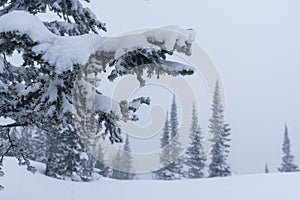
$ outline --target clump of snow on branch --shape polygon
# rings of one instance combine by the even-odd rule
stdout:
[[[65,37],[59,36],[51,33],[37,17],[26,12],[20,11],[14,11],[5,15],[0,18],[0,32],[15,32],[26,35],[36,44],[32,51],[38,55],[42,55],[42,59],[55,67],[57,73],[62,73],[65,71],[72,70],[75,64],[82,64],[86,61],[90,54],[94,52],[96,47],[99,48],[95,50],[108,53],[112,53],[114,59],[117,59],[126,53],[140,48],[145,49],[149,48],[158,50],[162,49],[168,52],[176,50],[189,55],[191,54],[191,45],[195,38],[195,32],[192,30],[187,30],[174,26],[167,27],[159,29],[154,29],[141,34],[131,35],[120,37],[103,37],[93,34],[87,34],[79,36]]]

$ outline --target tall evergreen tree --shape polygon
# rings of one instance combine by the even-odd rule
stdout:
[[[173,161],[168,167],[172,175],[172,179],[180,179],[183,175],[184,174],[183,169],[183,163],[182,159],[180,155],[182,151],[181,144],[179,140],[179,130],[178,125],[179,127],[178,117],[178,113],[176,100],[176,96],[174,94],[173,96],[170,114],[170,125],[171,153],[171,160]]]
[[[109,177],[111,172],[111,168],[105,164],[104,159],[105,159],[104,150],[102,146],[100,145],[102,144],[98,144],[96,145],[97,149],[95,152],[98,152],[95,155],[95,163],[94,167],[96,168],[98,173],[102,176],[105,177]]]
[[[213,144],[211,152],[211,162],[209,165],[209,177],[223,176],[227,176],[231,174],[229,166],[227,162],[229,144],[226,143],[229,141],[228,137],[230,134],[230,129],[228,124],[224,124],[224,111],[223,106],[221,100],[221,96],[219,82],[217,81],[216,83],[212,101],[212,105],[211,109],[213,114],[209,120],[209,133],[214,137],[210,140],[214,143]]]
[[[224,111],[223,106],[221,101],[221,97],[220,90],[219,81],[217,81],[215,87],[213,96],[211,109],[212,113],[212,115],[210,119],[209,120],[209,132],[212,137],[213,135],[212,142],[215,142],[219,137],[219,135],[223,127],[224,119]]]
[[[161,180],[171,180],[172,178],[171,172],[169,171],[168,166],[171,162],[172,164],[171,155],[171,151],[172,149],[170,143],[170,127],[169,116],[167,112],[166,117],[161,139],[160,140],[160,146],[162,150],[162,154],[160,156],[160,160],[161,164],[166,167],[164,167],[160,169],[155,172],[155,178]]]
[[[285,123],[284,134],[284,138],[282,148],[283,154],[281,166],[281,167],[277,169],[281,172],[293,172],[298,171],[298,167],[294,162],[294,157],[291,152],[291,147],[290,140],[288,134],[288,128],[286,124]]]
[[[179,140],[178,123],[178,117],[176,99],[175,95],[173,95],[172,103],[171,106],[170,119],[166,118],[165,127],[164,125],[163,135],[161,139],[161,148],[165,147],[164,148],[161,156],[160,158],[160,162],[166,167],[164,167],[156,172],[157,177],[155,178],[166,180],[171,180],[178,179],[182,178],[184,172],[183,171],[183,161],[181,157],[180,156],[182,150],[181,145]]]
[[[171,139],[177,138],[175,137],[178,136],[178,124],[179,126],[178,119],[178,112],[177,108],[176,97],[174,93],[173,95],[171,107],[170,116],[170,131]]]
[[[229,128],[229,124],[224,124],[224,125],[218,138],[216,142],[211,151],[212,156],[211,158],[211,162],[209,165],[209,177],[222,177],[229,176],[231,175],[231,171],[230,166],[228,163],[228,157],[229,149],[230,145],[227,143],[231,140],[229,138],[231,129]]]
[[[161,140],[161,148],[163,148],[163,151],[160,160],[161,163],[164,167],[156,172],[156,178],[158,179],[167,180],[171,180],[178,179],[182,178],[184,173],[183,170],[183,162],[182,157],[180,157],[181,152],[182,150],[180,140],[179,142],[178,117],[176,99],[175,95],[173,95],[170,114],[170,119],[168,119],[168,115],[165,122],[165,123]]]
[[[190,137],[190,145],[188,148],[184,157],[184,162],[186,170],[184,174],[185,178],[203,178],[204,176],[204,171],[203,171],[206,165],[205,160],[206,162],[206,158],[204,154],[203,149],[202,143],[203,137],[200,127],[198,123],[197,111],[196,110],[195,104],[193,104],[192,113],[192,121],[191,125],[189,139]]]
[[[125,180],[129,180],[134,179],[135,175],[134,173],[130,172],[131,170],[132,172],[132,158],[130,153],[131,151],[128,134],[126,137],[126,138],[123,150],[126,153],[121,153],[121,151],[119,151],[113,161],[113,166],[112,175],[111,177],[116,179]],[[118,170],[120,169],[124,169],[124,171]]]
[[[169,118],[169,114],[167,111],[166,116],[166,117],[163,130],[162,136],[160,140],[160,145],[161,147],[165,147],[166,145],[170,144],[170,125]]]

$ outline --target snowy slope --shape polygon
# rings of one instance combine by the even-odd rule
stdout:
[[[5,186],[5,190],[0,192],[0,200],[18,200],[22,199],[27,200],[81,200],[98,199],[109,200],[113,199],[136,200],[158,200],[162,199],[183,200],[201,199],[210,200],[282,200],[286,199],[291,200],[300,200],[300,195],[299,185],[300,181],[300,173],[280,174],[268,174],[241,176],[226,178],[205,179],[197,180],[167,181],[120,181],[104,179],[88,183],[82,183],[58,180],[50,178],[40,174],[44,171],[44,166],[36,163],[33,165],[38,165],[39,173],[34,175],[26,171],[23,167],[19,167],[14,159],[6,158],[4,165],[4,169],[6,173],[5,177],[0,179],[0,183]]]

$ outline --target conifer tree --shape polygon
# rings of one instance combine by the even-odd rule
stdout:
[[[192,113],[192,121],[191,125],[189,139],[190,137],[190,145],[188,148],[184,157],[184,163],[186,170],[184,174],[185,178],[203,178],[204,176],[204,171],[203,171],[206,165],[206,158],[204,154],[203,149],[202,143],[203,137],[200,127],[198,123],[197,111],[196,110],[195,104],[193,104]]]
[[[229,128],[229,124],[224,124],[218,139],[217,140],[211,151],[211,162],[209,165],[209,177],[222,177],[229,176],[231,175],[231,171],[230,166],[228,162],[228,156],[230,145],[227,143],[231,140],[229,138],[231,129]]]
[[[46,62],[39,56],[32,52],[32,47],[37,44],[31,40],[30,36],[17,31],[1,32],[0,39],[5,42],[1,44],[1,52],[4,57],[0,56],[4,64],[4,69],[1,74],[1,78],[4,83],[8,81],[15,82],[6,90],[10,90],[12,94],[5,92],[2,98],[4,106],[0,112],[4,113],[16,121],[15,126],[24,127],[25,143],[21,143],[21,147],[25,145],[27,150],[24,155],[33,160],[46,162],[47,169],[46,174],[53,177],[60,178],[65,178],[69,176],[73,179],[79,180],[78,177],[85,181],[90,180],[92,171],[90,156],[84,156],[86,152],[75,131],[63,131],[62,129],[68,130],[70,125],[70,118],[72,117],[69,112],[60,112],[66,105],[62,106],[62,102],[69,98],[67,93],[70,89],[66,79],[70,81],[74,80],[72,75],[65,73],[61,75],[61,81],[66,84],[60,85],[51,84],[58,81],[58,77],[53,70],[52,64]],[[55,34],[63,36],[69,36],[80,35],[92,32],[97,33],[99,29],[106,30],[105,24],[99,21],[89,8],[84,7],[79,0],[69,0],[47,1],[40,0],[32,1],[14,0],[10,1],[6,0],[0,0],[1,7],[0,16],[10,13],[16,10],[21,11],[25,11],[34,15],[48,10],[58,15],[64,21],[47,21],[43,22],[47,29]],[[6,59],[6,55],[11,55],[14,47],[23,52],[24,63],[21,67],[11,65]],[[41,143],[45,136],[45,131],[48,132],[47,136],[51,141],[48,145],[45,143]],[[27,88],[27,94],[16,90],[17,87]],[[45,153],[44,148],[48,148],[49,145],[49,151],[46,158],[41,154]],[[35,68],[33,65],[34,61],[41,65],[40,69]],[[54,91],[57,91],[57,99],[50,98]],[[55,127],[63,120],[63,126],[60,130]],[[32,114],[37,108],[40,115],[36,115]],[[38,135],[35,135],[35,129],[39,131]],[[22,95],[21,98],[17,96],[19,92]],[[13,95],[7,99],[5,95]],[[48,113],[58,114],[49,116]],[[36,152],[38,147],[43,147]],[[47,90],[53,92],[47,94]],[[17,113],[13,110],[21,110]],[[38,127],[29,130],[30,127]],[[15,43],[9,41],[18,41]],[[27,66],[26,70],[23,66]],[[8,76],[11,80],[7,80]],[[33,90],[34,86],[37,90]],[[48,112],[48,109],[53,111]],[[36,87],[38,84],[40,88]]]
[[[162,169],[158,170],[156,174],[158,174],[158,179],[169,180],[179,179],[183,177],[183,161],[181,157],[180,156],[182,150],[180,141],[179,140],[179,134],[178,125],[179,127],[176,99],[175,95],[173,95],[170,114],[170,118],[168,121],[168,117],[167,117],[165,124],[161,141],[161,145],[162,149],[164,147],[160,160],[164,167]],[[162,146],[165,144],[167,146]]]
[[[132,158],[130,153],[131,151],[128,134],[127,134],[123,150],[126,153],[121,153],[121,151],[119,151],[113,161],[113,166],[112,175],[111,177],[116,179],[125,180],[129,180],[134,179],[135,175],[134,173],[130,172],[131,170],[132,172]],[[124,170],[119,170],[122,169]]]
[[[222,177],[231,175],[230,167],[227,160],[230,146],[228,143],[231,140],[228,138],[230,135],[230,131],[229,124],[224,124],[224,111],[223,106],[221,102],[221,98],[219,82],[217,80],[214,92],[212,103],[212,115],[209,121],[209,131],[213,138],[212,137],[213,146],[211,152],[211,162],[209,165],[209,177],[215,177],[220,176]]]
[[[178,110],[176,101],[176,97],[177,96],[173,95],[170,114],[170,129],[171,155],[171,159],[173,162],[167,167],[170,171],[172,175],[172,179],[178,179],[182,178],[183,174],[184,174],[183,169],[182,157],[180,155],[182,151],[181,144],[179,140],[179,133]]]
[[[215,87],[213,96],[211,109],[212,113],[212,115],[210,119],[209,120],[209,134],[213,136],[212,141],[213,142],[215,142],[218,138],[221,131],[223,127],[224,119],[224,111],[223,106],[221,102],[221,97],[220,90],[219,81],[217,81]]]
[[[281,166],[281,167],[277,169],[281,172],[293,172],[298,171],[298,167],[294,162],[294,157],[291,152],[291,147],[290,140],[288,134],[288,128],[286,124],[285,123],[284,134],[284,138],[282,148],[283,154]]]
[[[105,164],[104,159],[105,159],[104,150],[102,146],[100,145],[102,144],[98,144],[96,145],[97,149],[96,152],[98,153],[95,156],[96,160],[95,158],[95,164],[94,166],[97,170],[98,168],[98,172],[101,176],[105,177],[109,177],[111,172],[111,168]]]
[[[162,150],[162,154],[160,156],[160,160],[161,164],[166,167],[164,167],[160,169],[155,172],[155,178],[161,180],[171,180],[172,178],[171,173],[168,168],[167,166],[172,162],[171,157],[171,151],[172,149],[170,145],[170,125],[168,113],[166,114],[166,118],[163,130],[161,139],[160,140],[160,146]]]

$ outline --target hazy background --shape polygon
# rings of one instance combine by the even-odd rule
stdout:
[[[194,28],[197,32],[197,42],[203,46],[216,64],[222,76],[226,92],[227,112],[226,118],[232,128],[232,144],[230,159],[233,172],[239,174],[263,172],[266,161],[271,171],[276,171],[280,163],[284,123],[287,123],[292,144],[292,151],[296,157],[296,163],[300,165],[300,113],[299,105],[300,101],[299,89],[300,83],[299,75],[300,53],[300,2],[296,0],[259,0],[243,1],[235,0],[219,1],[187,0],[183,1],[159,0],[98,0],[92,2],[91,7],[100,19],[107,23],[108,32],[102,35],[113,35],[139,28],[150,27],[160,27],[168,25],[176,25],[186,28]]]

